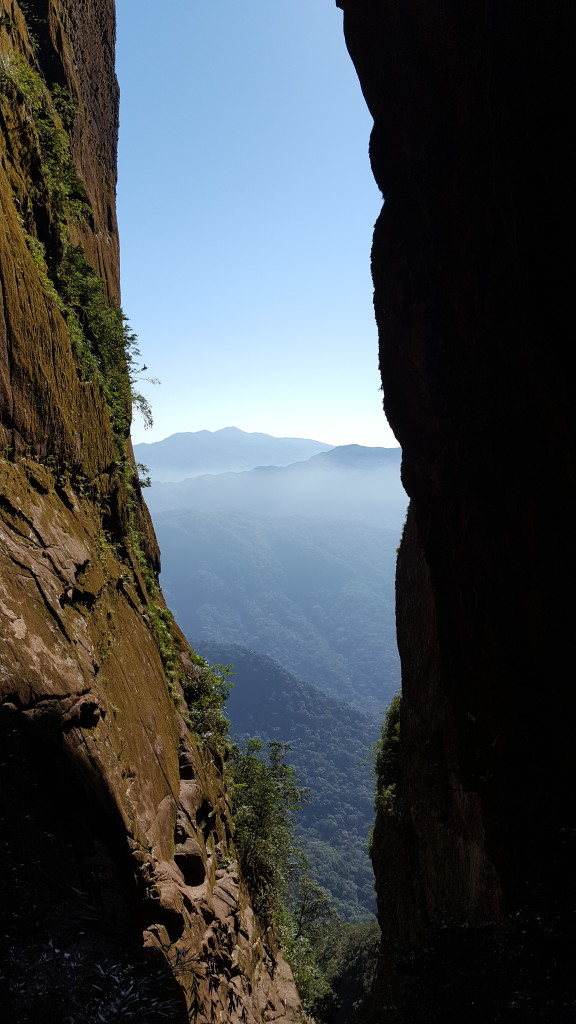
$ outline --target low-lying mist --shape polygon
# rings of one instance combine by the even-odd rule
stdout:
[[[364,449],[357,446],[347,446],[286,467],[269,466],[238,473],[199,476],[177,483],[154,482],[146,498],[152,513],[178,508],[193,509],[206,512],[224,508],[233,508],[246,513],[273,516],[310,516],[362,521],[376,526],[400,531],[405,517],[407,498],[400,481],[400,457],[398,449]]]

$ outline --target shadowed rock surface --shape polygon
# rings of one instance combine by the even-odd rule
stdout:
[[[349,0],[344,4],[346,40],[375,123],[370,144],[371,165],[386,202],[375,229],[372,263],[386,411],[403,451],[402,480],[412,503],[399,555],[397,578],[398,637],[403,683],[396,804],[378,816],[374,857],[386,951],[400,939],[415,945],[399,960],[399,989],[380,988],[377,1011],[385,1020],[444,1021],[566,1020],[574,1013],[575,988],[567,967],[574,952],[574,778],[576,765],[573,649],[574,617],[574,439],[568,338],[573,332],[574,228],[574,52],[576,21],[574,5],[566,2],[436,3]],[[487,987],[472,984],[474,974],[492,979]]]

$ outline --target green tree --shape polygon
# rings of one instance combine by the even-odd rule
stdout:
[[[244,877],[249,887],[254,908],[262,920],[274,923],[278,929],[284,954],[292,969],[304,1009],[311,1010],[320,999],[329,999],[330,988],[316,960],[312,945],[314,930],[334,916],[329,894],[309,876],[305,855],[294,845],[294,815],[309,793],[299,785],[295,770],[284,762],[291,745],[278,741],[269,741],[266,747],[260,740],[252,738],[242,747],[237,745],[232,748],[230,763],[233,782],[233,798],[235,829],[235,843]]]
[[[211,745],[227,750],[228,744],[227,738],[229,726],[229,722],[224,712],[224,705],[234,685],[230,677],[233,673],[233,666],[219,664],[211,666],[197,655],[193,655],[193,670],[180,679],[187,707],[189,725],[201,739],[211,741]]]
[[[291,867],[295,856],[294,833],[294,814],[308,794],[299,784],[295,772],[283,759],[291,746],[279,741],[270,741],[266,748],[260,740],[252,738],[248,740],[244,748],[237,746],[232,747],[230,763],[233,782],[233,798],[235,829],[235,843],[244,876],[249,887],[256,912],[265,919],[278,921],[289,893]]]
[[[381,738],[378,745],[375,764],[376,778],[376,811],[392,815],[398,812],[400,761],[400,721],[401,695],[397,694],[392,700],[387,712]]]
[[[331,923],[337,918],[332,899],[328,891],[318,884],[308,872],[306,859],[303,859],[301,872],[294,880],[290,902],[290,908],[294,924],[295,940],[305,934],[309,939],[316,934],[318,930]]]

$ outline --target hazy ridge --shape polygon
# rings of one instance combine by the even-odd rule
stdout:
[[[209,512],[178,510],[154,514],[154,523],[162,553],[162,584],[168,601],[186,635],[200,640],[242,644],[277,659],[284,667],[333,696],[343,698],[361,709],[381,710],[399,686],[399,670],[394,621],[394,563],[399,533],[377,529],[367,524],[296,517],[283,519],[245,514],[232,509]]]
[[[264,433],[247,433],[235,427],[228,427],[217,431],[180,432],[154,443],[141,443],[134,446],[135,458],[147,466],[154,481],[177,481],[204,473],[216,473],[249,470],[261,465],[271,465],[284,466],[330,449],[332,445],[310,439],[294,438],[277,438]]]

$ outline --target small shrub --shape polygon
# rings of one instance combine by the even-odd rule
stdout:
[[[147,488],[151,486],[151,479],[148,467],[144,464],[140,462],[136,462],[136,468],[138,472],[138,482],[141,488]]]
[[[91,217],[91,210],[84,186],[74,168],[66,126],[70,122],[72,101],[64,101],[65,90],[55,87],[55,95],[52,95],[40,73],[20,54],[12,52],[0,55],[0,91],[21,105],[29,122],[35,129],[42,173],[50,198],[58,218],[62,223]],[[38,190],[38,182],[29,182],[29,193],[32,197]],[[64,122],[59,112],[58,107],[64,112]]]
[[[314,1013],[315,1004],[324,999],[329,999],[331,992],[330,986],[317,960],[310,940],[307,935],[299,931],[292,915],[285,911],[280,926],[280,934],[283,952],[292,970],[298,991],[304,1010]]]
[[[230,724],[223,711],[223,707],[233,685],[231,678],[232,666],[218,665],[211,667],[199,657],[192,673],[188,673],[183,676],[181,682],[188,711],[188,722],[193,731],[203,739],[209,741],[217,746],[225,745]]]
[[[289,745],[276,741],[268,742],[267,749],[259,739],[249,739],[244,748],[236,745],[232,748],[230,761],[236,846],[243,872],[251,893],[254,909],[266,921],[279,923],[289,895],[291,870],[296,853],[294,838],[294,814],[308,794],[299,784],[295,772],[283,759],[290,749]]]
[[[150,402],[133,387],[140,369],[137,364],[140,353],[137,343],[137,336],[131,329],[124,311],[106,298],[104,283],[86,257],[83,249],[79,246],[67,245],[56,273],[57,288],[65,304],[67,320],[75,346],[81,375],[88,380],[97,379],[101,382],[109,410],[120,457],[125,459],[125,441],[131,421],[131,407],[135,406],[143,416],[145,427],[151,427],[153,422]]]
[[[400,736],[400,717],[401,695],[397,694],[393,699],[387,712],[381,738],[377,747],[375,766],[376,776],[376,811],[391,815],[398,813],[399,808]]]
[[[51,90],[52,101],[64,128],[68,133],[72,130],[79,111],[79,106],[76,100],[72,96],[67,88],[56,83],[52,85]]]
[[[164,1021],[179,1022],[183,1021],[182,998],[166,964],[141,955],[138,959],[104,957],[80,951],[65,951],[49,940],[46,944],[12,951],[0,969],[7,1005],[1,1000],[7,1016],[2,1018],[23,1024],[52,1024],[56,1021],[68,1024],[86,1024],[92,1022],[107,1024],[160,1024]]]

